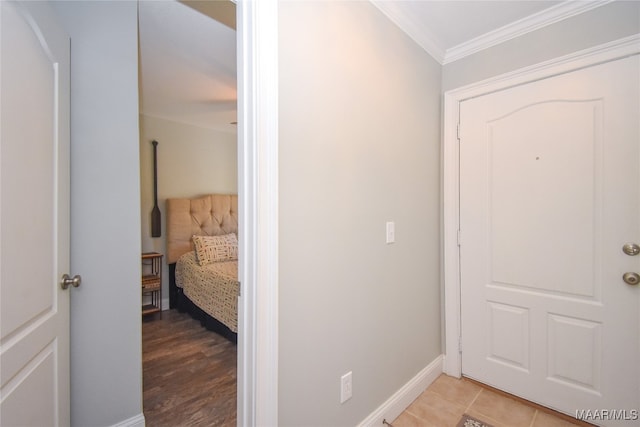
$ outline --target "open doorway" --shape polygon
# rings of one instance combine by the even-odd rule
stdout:
[[[143,317],[143,369],[144,413],[149,425],[183,424],[191,421],[209,425],[236,425],[236,368],[237,346],[225,338],[203,328],[188,315],[169,309],[169,274],[166,239],[166,215],[164,201],[168,198],[191,198],[207,194],[238,194],[237,128],[237,110],[235,6],[232,2],[139,2],[140,84],[141,232],[142,252],[156,252],[163,255],[162,272],[161,312]],[[157,197],[161,215],[161,236],[152,238],[151,213],[154,204],[154,172],[152,140],[157,140]]]

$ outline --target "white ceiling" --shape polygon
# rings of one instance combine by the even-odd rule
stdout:
[[[236,121],[236,35],[234,30],[185,5],[172,0],[159,1],[140,1],[140,51],[141,113],[227,132],[236,132],[236,126],[229,123]],[[439,62],[445,64],[531,31],[606,4],[611,0],[569,1],[528,0],[474,1],[441,0],[369,0],[376,6]]]
[[[139,25],[141,98],[140,109],[142,114],[173,120],[178,122],[235,133],[237,126],[230,123],[237,121],[236,106],[237,95],[236,86],[236,31],[185,5],[174,1],[139,1]]]

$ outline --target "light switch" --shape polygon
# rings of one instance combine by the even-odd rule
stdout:
[[[343,403],[348,400],[352,397],[353,390],[352,383],[352,371],[347,372],[349,373],[344,374],[341,378],[341,392],[340,403]]]
[[[392,221],[386,223],[386,244],[390,244],[395,242],[395,223]]]

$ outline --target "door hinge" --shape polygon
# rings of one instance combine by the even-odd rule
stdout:
[[[461,230],[457,230],[457,244],[460,248],[461,244]]]

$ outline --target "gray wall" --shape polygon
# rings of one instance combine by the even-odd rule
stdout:
[[[551,25],[445,65],[442,72],[443,76],[442,87],[443,92],[491,77],[558,57],[635,34],[640,33],[640,1],[616,1],[582,14]]]
[[[440,66],[427,54],[368,2],[284,2],[279,3],[280,200],[279,399],[279,424],[283,426],[353,426],[367,416],[441,353],[440,339],[439,206],[440,180]],[[353,398],[341,405],[339,401],[340,376],[353,370]],[[396,222],[396,244],[385,245],[385,221]]]
[[[54,2],[72,39],[71,154],[71,267],[73,274],[82,274],[83,285],[71,292],[71,419],[74,426],[108,426],[142,414],[140,287],[140,220],[137,40],[137,3],[128,2]]]

